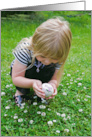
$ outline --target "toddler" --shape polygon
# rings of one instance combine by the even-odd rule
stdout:
[[[13,83],[16,87],[16,92],[14,96],[16,104],[19,106],[21,106],[22,98],[22,96],[24,96],[30,92],[30,88],[34,88],[33,89],[35,93],[39,98],[48,99],[50,99],[54,97],[57,93],[57,88],[59,84],[61,79],[64,66],[66,60],[71,46],[71,42],[72,36],[71,31],[69,27],[69,23],[62,18],[58,17],[50,19],[49,19],[41,24],[35,31],[33,36],[28,38],[25,38],[22,40],[20,42],[17,46],[13,51],[13,56],[14,54],[15,58],[11,64],[11,75]],[[48,83],[52,85],[54,89],[54,92],[52,96],[47,98],[45,97],[45,93],[42,90],[42,83]]]

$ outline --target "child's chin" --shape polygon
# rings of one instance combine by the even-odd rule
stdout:
[[[51,64],[47,64],[43,62],[41,63],[45,65],[49,65]]]

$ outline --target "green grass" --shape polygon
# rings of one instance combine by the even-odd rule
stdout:
[[[44,12],[35,12],[35,17],[33,14],[31,18],[22,15],[21,18],[19,17],[12,16],[12,18],[2,18],[1,23],[1,93],[3,92],[6,94],[1,96],[1,135],[4,136],[91,136],[91,18],[86,11],[84,15],[83,12],[73,11],[67,11],[69,12],[61,11],[54,12],[50,11]],[[12,50],[22,38],[27,37],[33,34],[36,28],[39,24],[45,20],[54,16],[59,16],[64,16],[70,23],[73,37],[72,42],[72,46],[67,60],[64,69],[64,74],[63,79],[61,83],[58,88],[58,94],[51,101],[50,99],[50,104],[46,105],[44,104],[47,107],[44,109],[40,109],[39,106],[43,103],[38,103],[35,106],[25,101],[25,105],[23,109],[18,108],[15,104],[13,98],[12,98],[15,92],[16,91],[9,74],[10,70],[10,64],[14,58],[12,54]],[[37,114],[38,111],[47,113],[45,117],[40,114]],[[57,121],[52,123],[54,125],[47,125],[48,121],[52,121],[55,120]],[[68,17],[67,15],[76,15],[83,14],[79,16],[72,16]],[[21,118],[24,120],[21,122],[17,122]],[[35,121],[30,125],[30,120]],[[18,118],[14,120],[14,116],[18,116]],[[6,105],[10,107],[9,109],[6,109]],[[69,132],[66,132],[65,129],[69,129]],[[60,133],[57,133],[56,130],[60,130]],[[34,99],[34,102],[37,102],[37,99]],[[65,114],[65,117],[64,117],[60,114]],[[26,114],[23,110],[27,110]],[[82,83],[79,85],[78,87],[78,83]],[[80,113],[79,110],[83,110]]]

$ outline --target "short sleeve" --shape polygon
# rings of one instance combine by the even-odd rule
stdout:
[[[31,51],[30,51],[26,48],[22,48],[20,49],[16,52],[17,51],[13,52],[13,54],[18,61],[23,64],[27,66],[30,61],[30,64],[32,59],[31,55]]]
[[[55,69],[58,69],[59,70],[63,63],[60,64],[58,63],[55,64]]]

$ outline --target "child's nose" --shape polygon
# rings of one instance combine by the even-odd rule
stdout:
[[[46,64],[50,64],[50,60],[48,59],[46,59],[45,62]]]

